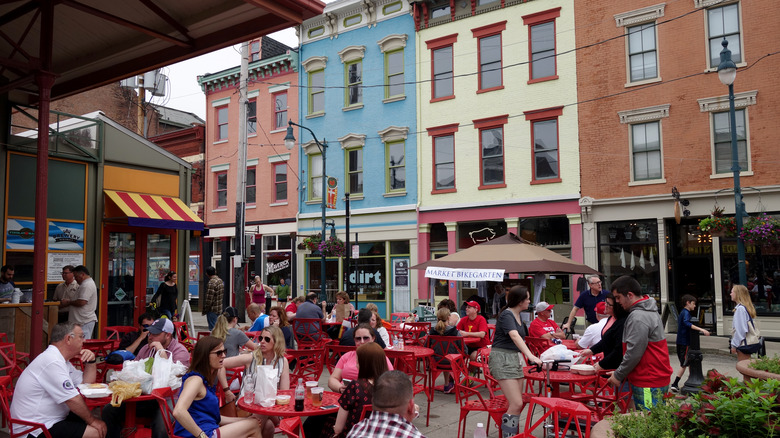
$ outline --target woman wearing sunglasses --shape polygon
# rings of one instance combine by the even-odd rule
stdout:
[[[191,364],[187,372],[182,378],[182,386],[180,390],[179,397],[173,409],[173,415],[175,419],[175,435],[184,438],[217,438],[224,436],[240,438],[249,437],[261,437],[259,419],[253,418],[224,417],[220,416],[218,397],[216,393],[217,377],[218,372],[223,366],[226,351],[221,339],[211,336],[207,336],[198,341],[193,351]]]
[[[343,393],[350,381],[356,380],[358,376],[358,364],[356,351],[349,351],[341,356],[328,380],[328,387],[335,392]],[[376,336],[374,329],[367,323],[360,323],[354,330],[354,338],[355,346],[358,347],[367,343],[375,342]],[[394,370],[389,360],[385,358],[389,370]]]
[[[262,330],[260,338],[260,346],[251,354],[241,354],[224,360],[225,368],[233,368],[243,366],[248,366],[245,372],[245,376],[255,377],[256,370],[258,365],[270,365],[278,370],[277,390],[290,390],[289,364],[285,356],[286,350],[284,336],[279,327],[269,326]],[[262,437],[273,437],[275,428],[279,422],[278,417],[260,417]],[[242,387],[241,395],[245,392]],[[250,380],[254,382],[254,377]]]

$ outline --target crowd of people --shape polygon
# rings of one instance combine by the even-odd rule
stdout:
[[[221,307],[224,284],[212,267],[206,270],[209,282],[202,309],[212,333],[198,340],[191,352],[178,340],[172,320],[176,305],[176,274],[169,271],[154,297],[160,297],[162,318],[144,312],[138,319],[138,330],[123,334],[118,347],[137,361],[161,356],[186,366],[173,410],[177,437],[217,438],[221,436],[269,438],[281,420],[274,416],[241,415],[235,397],[253,389],[258,364],[275,369],[277,390],[291,389],[291,365],[284,353],[296,345],[292,319],[344,322],[332,336],[342,345],[357,347],[342,354],[326,381],[328,389],[340,395],[336,415],[309,417],[303,424],[305,435],[332,438],[379,436],[422,437],[412,422],[420,410],[414,403],[410,377],[394,369],[384,350],[392,343],[375,304],[356,311],[347,294],[340,292],[330,315],[313,292],[267,309],[268,288],[258,279],[252,289],[252,302],[247,308],[249,323],[241,327],[236,307]],[[608,384],[630,393],[634,408],[643,410],[662,402],[667,391],[679,392],[679,382],[688,367],[687,355],[691,330],[709,336],[710,332],[690,322],[698,300],[690,295],[684,295],[678,321],[677,348],[680,367],[671,384],[672,369],[665,333],[655,300],[642,293],[640,284],[628,275],[613,280],[607,293],[599,276],[588,277],[588,286],[575,301],[575,308],[561,327],[552,319],[553,305],[541,300],[534,308],[535,317],[527,327],[522,317],[532,302],[527,288],[519,285],[503,291],[504,305],[498,310],[492,344],[480,302],[472,299],[463,303],[464,316],[459,315],[454,301],[447,299],[440,301],[429,335],[433,337],[473,338],[477,341],[456,343],[471,360],[476,360],[479,350],[490,345],[489,370],[509,404],[499,424],[505,437],[519,434],[524,391],[523,366],[543,363],[525,342],[528,337],[556,343],[574,329],[576,309],[585,310],[585,331],[575,342],[582,356],[601,355],[593,363],[597,372],[608,372]],[[94,331],[96,286],[85,266],[65,266],[62,270],[63,283],[56,288],[62,322],[51,328],[49,347],[26,367],[19,377],[10,408],[12,417],[45,424],[53,438],[66,437],[121,437],[125,407],[104,406],[99,413],[91,412],[76,388],[80,384],[94,383],[97,377],[95,353],[83,347]],[[755,311],[747,287],[734,284],[730,297],[736,304],[731,348],[741,360],[755,353]],[[136,415],[151,419],[152,438],[168,436],[157,401],[137,402]],[[13,266],[0,268],[0,301],[9,285],[13,286]],[[228,370],[242,369],[244,386],[228,381]],[[444,393],[453,391],[454,377],[444,373]],[[456,352],[431,346],[439,357]],[[362,420],[366,405],[372,405],[373,414]],[[82,364],[78,370],[70,360]]]

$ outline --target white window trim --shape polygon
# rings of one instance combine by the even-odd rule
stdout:
[[[290,82],[280,84],[272,85],[268,87],[268,94],[273,94],[285,91],[289,89],[290,87]]]
[[[366,46],[349,46],[338,52],[338,54],[342,63],[345,64],[354,61],[358,60],[362,60],[365,56]]]
[[[345,150],[360,148],[365,146],[366,134],[360,134],[350,133],[342,137],[338,138],[342,149]]]
[[[659,49],[658,30],[657,24],[654,29],[655,44],[656,62],[657,76],[654,78],[643,79],[635,81],[631,81],[630,47],[629,43],[628,32],[629,26],[625,26],[626,37],[625,42],[626,77],[627,81],[624,85],[625,88],[662,81],[661,72],[661,66]],[[645,24],[654,20],[642,20],[636,23],[632,23],[631,26]]]
[[[696,7],[705,8],[712,6],[722,7],[737,3],[738,7],[740,40],[740,52],[742,55],[742,61],[735,64],[739,68],[747,66],[746,57],[744,46],[744,39],[743,14],[741,6],[741,2],[737,0],[733,1],[715,0],[694,0]],[[705,54],[705,72],[717,72],[717,66],[709,67],[710,52],[709,41],[709,22],[706,11],[703,15],[705,32],[704,36]]]
[[[327,56],[313,56],[301,62],[301,64],[307,73],[311,73],[312,71],[316,71],[321,70],[326,68],[327,60],[328,60]]]
[[[669,117],[670,104],[663,104],[665,105],[660,105],[631,110],[621,111],[618,112],[619,119],[621,124],[629,124],[644,123],[657,120],[664,118]]]
[[[711,172],[710,179],[731,178],[733,177],[733,172],[716,173],[715,153],[714,124],[714,113],[720,113],[729,110],[728,100],[726,98],[726,106],[725,110],[718,110],[716,109],[710,110],[709,121],[711,160]],[[740,109],[744,109],[746,140],[746,158],[748,166],[747,169],[740,169],[740,176],[751,176],[754,174],[752,170],[752,160],[750,134],[749,117],[747,105],[739,106],[741,107],[736,106],[736,98],[735,101],[735,110]],[[755,101],[751,105],[755,105]]]
[[[229,97],[225,97],[227,98],[224,98],[212,101],[211,106],[214,107],[218,107],[226,105],[229,105],[231,98]]]
[[[728,95],[724,95],[720,96],[697,99],[700,108],[700,112],[720,112],[729,110],[729,102]],[[757,104],[757,90],[753,90],[745,92],[735,93],[734,98],[735,109],[744,108]]]
[[[389,126],[389,127],[385,129],[378,132],[382,143],[387,143],[397,141],[406,140],[408,135],[409,129],[408,127]]]
[[[247,99],[251,99],[259,97],[259,90],[252,90],[247,93]]]
[[[284,153],[286,154],[281,154],[268,156],[268,161],[270,164],[274,164],[281,163],[289,161],[291,157],[291,153]]]
[[[249,159],[251,160],[247,160],[246,167],[248,168],[252,167],[256,167],[259,163],[259,160],[257,159]]]
[[[381,53],[385,53],[396,50],[400,49],[405,48],[407,43],[408,35],[404,34],[391,34],[378,41],[377,43],[380,49]]]
[[[634,186],[658,184],[666,183],[664,167],[664,152],[663,131],[661,117],[643,120],[638,120],[634,123],[628,124],[629,134],[629,153],[630,161],[629,165],[630,169],[630,181],[628,185],[630,187]],[[634,168],[633,167],[634,162],[633,147],[633,134],[632,130],[634,125],[644,124],[653,122],[658,122],[658,128],[660,148],[661,177],[659,178],[644,180],[635,180]],[[668,117],[668,109],[665,117]]]
[[[654,5],[614,15],[614,18],[616,22],[616,27],[626,27],[657,20],[659,18],[664,16],[665,10],[665,3]]]
[[[229,162],[228,164],[224,164],[216,165],[211,166],[211,170],[213,173],[225,171],[229,170],[230,166]]]

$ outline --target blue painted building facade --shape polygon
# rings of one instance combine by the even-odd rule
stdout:
[[[408,2],[404,0],[381,0],[373,2],[346,0],[328,4],[323,14],[306,21],[299,27],[300,55],[299,123],[312,130],[320,141],[326,143],[326,176],[338,180],[336,208],[327,210],[327,222],[335,221],[334,231],[340,239],[347,240],[345,192],[350,194],[349,234],[351,242],[359,244],[359,251],[347,250],[358,256],[347,267],[344,258],[329,258],[326,264],[327,299],[332,302],[337,291],[346,289],[362,308],[368,302],[376,303],[382,315],[388,316],[395,309],[409,310],[417,296],[416,279],[409,271],[409,266],[416,264],[417,244],[417,187],[415,65],[415,29]],[[297,243],[321,231],[322,175],[322,158],[320,149],[306,130],[295,128],[295,136],[301,147],[298,231]],[[321,262],[318,252],[298,251],[298,271],[305,278],[298,292],[320,291]]]

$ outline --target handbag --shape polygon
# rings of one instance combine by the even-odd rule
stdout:
[[[753,318],[748,314],[747,332],[745,338],[742,342],[742,344],[736,347],[737,350],[745,354],[752,354],[757,352],[761,349],[760,330],[755,325]]]

